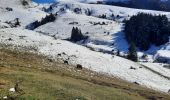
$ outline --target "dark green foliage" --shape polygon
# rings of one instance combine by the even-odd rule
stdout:
[[[82,12],[81,8],[75,8],[74,11],[76,14],[81,14]]]
[[[14,24],[15,27],[20,26],[19,18],[16,18],[15,21],[15,26]]]
[[[51,14],[49,15],[47,15],[44,19],[43,17],[41,21],[38,21],[38,20],[34,22],[27,26],[25,27],[28,29],[34,30],[36,28],[49,22],[54,22],[56,19],[55,15]]]
[[[92,10],[88,9],[85,11],[86,15],[91,16],[92,14]]]
[[[104,4],[111,5],[120,6],[133,8],[144,9],[156,10],[165,11],[170,11],[170,0],[165,0],[167,1],[163,0],[165,1],[163,2],[160,0],[129,0],[128,4],[127,2],[114,2],[113,0],[113,2],[110,0],[107,1],[102,3]]]
[[[117,51],[117,56],[120,56],[120,50]]]
[[[106,14],[101,14],[103,15],[99,15],[99,19],[100,18],[106,19]]]
[[[128,50],[129,50],[127,57],[129,59],[136,62],[138,61],[138,55],[137,57],[136,47],[134,43],[131,43]]]
[[[23,6],[29,5],[28,1],[24,0],[21,1],[21,2]]]
[[[141,58],[143,59],[147,59],[148,57],[148,55],[147,54],[143,54]]]
[[[74,26],[71,33],[71,36],[70,40],[74,42],[75,42],[86,39],[87,37],[82,34],[81,30],[76,27],[75,29]]]
[[[168,35],[169,37],[170,35],[170,23],[165,15],[162,15],[154,16],[150,14],[140,13],[136,15],[135,15],[130,18],[130,20],[126,21],[125,22],[125,34],[126,38],[129,43],[133,42],[139,49],[144,50],[148,50],[151,44],[153,44],[157,46],[161,45],[169,41]]]

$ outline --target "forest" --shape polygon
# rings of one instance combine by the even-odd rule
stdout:
[[[141,50],[148,50],[149,48],[152,44],[158,46],[164,44],[169,41],[170,31],[170,23],[165,15],[155,15],[143,13],[139,13],[136,15],[132,16],[129,20],[125,21],[125,28],[124,30],[126,39],[129,43],[133,43]]]

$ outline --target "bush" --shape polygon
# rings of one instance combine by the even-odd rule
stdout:
[[[76,14],[81,14],[82,12],[81,8],[75,8],[74,11]]]
[[[169,65],[165,65],[162,67],[170,69],[170,65],[168,64]]]
[[[6,10],[9,11],[13,11],[13,9],[9,7],[6,7]]]
[[[148,60],[148,55],[147,54],[143,54],[141,58],[146,60],[147,58]]]
[[[21,2],[23,6],[29,5],[28,1],[24,0],[21,1]]]
[[[83,68],[82,65],[78,64],[77,64],[76,68],[80,70],[84,69]]]
[[[85,14],[88,16],[91,16],[92,14],[92,10],[91,10],[87,8],[87,10],[85,10]]]
[[[103,14],[98,16],[100,18],[106,19],[106,17],[107,19],[106,14]]]

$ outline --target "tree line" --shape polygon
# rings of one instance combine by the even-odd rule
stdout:
[[[166,11],[170,11],[170,0],[163,0],[165,1],[161,0],[130,0],[127,2],[123,2],[119,1],[121,2],[108,1],[104,1],[103,4],[111,5],[120,6],[133,8],[144,9],[155,10]]]
[[[164,44],[169,41],[170,31],[170,23],[165,15],[155,15],[143,13],[139,13],[139,14],[132,16],[129,20],[125,21],[125,34],[126,40],[130,43],[134,43],[135,45],[135,46],[139,47],[140,50],[148,50],[151,45],[153,44],[157,46]]]
[[[37,20],[33,22],[27,26],[25,27],[28,29],[34,30],[36,28],[40,26],[50,22],[54,22],[56,19],[55,15],[53,15],[52,13],[48,15],[44,18],[43,18],[39,21]]]

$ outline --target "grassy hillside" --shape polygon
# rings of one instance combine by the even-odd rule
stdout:
[[[72,66],[66,65],[60,63],[54,62],[54,61],[43,56],[25,52],[19,52],[14,50],[0,49],[0,99],[8,94],[11,98],[12,97],[16,98],[16,100],[69,100],[141,100],[148,99],[155,100],[159,99],[164,100],[170,100],[170,95],[165,94],[161,93],[145,88],[138,85],[129,83],[116,78],[111,78],[104,75],[100,75],[94,72],[89,71],[86,69],[78,70]],[[19,91],[14,93],[9,92],[9,89],[15,86],[15,85],[20,80],[19,87]]]

